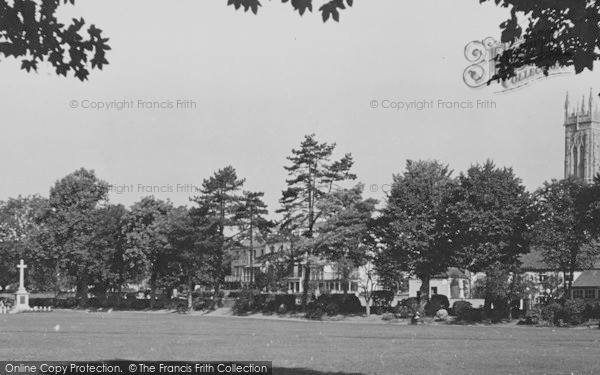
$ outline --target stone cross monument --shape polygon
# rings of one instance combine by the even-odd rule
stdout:
[[[16,311],[23,310],[30,310],[29,303],[29,294],[26,290],[24,284],[24,271],[27,267],[22,259],[21,259],[17,267],[20,271],[19,283],[19,287],[15,294],[15,307],[14,305]]]

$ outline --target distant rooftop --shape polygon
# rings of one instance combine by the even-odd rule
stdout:
[[[582,272],[582,273],[573,283],[572,287],[600,287],[600,270],[587,270]]]
[[[528,253],[520,256],[520,260],[522,264],[521,268],[526,271],[537,271],[541,272],[546,271],[558,271],[557,267],[551,267],[544,261],[543,256],[541,251],[537,249],[533,249]],[[600,270],[600,259],[598,259],[588,267],[583,269],[596,269]]]

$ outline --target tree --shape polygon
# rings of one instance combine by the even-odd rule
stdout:
[[[376,289],[379,284],[378,273],[377,269],[375,267],[373,262],[366,262],[360,266],[359,270],[363,275],[360,279],[359,286],[362,290],[362,293],[365,298],[365,303],[366,307],[365,309],[367,318],[370,316],[370,307],[372,303],[372,299],[373,293]]]
[[[394,175],[386,206],[382,210],[375,229],[376,236],[380,239],[382,250],[378,256],[377,264],[388,264],[381,271],[392,268],[398,271],[408,271],[417,276],[422,282],[420,290],[422,308],[429,298],[429,281],[431,277],[447,269],[452,253],[447,241],[448,236],[446,228],[440,225],[440,218],[444,210],[443,201],[453,182],[449,168],[436,160],[430,161],[416,161],[408,160],[406,164],[406,171],[402,174]]]
[[[96,271],[104,266],[93,250],[96,245],[97,214],[98,210],[106,205],[109,188],[109,184],[97,178],[93,170],[88,170],[81,168],[56,182],[50,191],[49,202],[50,211],[48,217],[47,227],[51,235],[51,245],[50,249],[58,259],[58,268],[65,271],[67,275],[74,278],[77,284],[77,293],[81,306],[86,306],[88,297],[88,287]]]
[[[149,278],[151,294],[150,307],[153,308],[156,297],[156,289],[161,277],[167,274],[167,270],[171,246],[169,239],[170,231],[169,215],[174,208],[171,203],[156,199],[151,196],[142,198],[140,202],[134,204],[125,218],[123,229],[126,241],[126,249],[124,253],[124,258],[130,271],[138,277],[138,282],[142,279]]]
[[[489,159],[485,164],[471,166],[466,173],[459,176],[457,185],[447,197],[445,214],[442,219],[443,225],[449,228],[449,242],[452,246],[453,262],[456,266],[475,272],[487,272],[488,285],[492,285],[491,279],[494,275],[496,265],[501,264],[514,274],[518,272],[518,260],[520,255],[529,251],[530,230],[534,220],[531,197],[526,191],[519,178],[515,176],[511,168],[499,168]],[[486,307],[489,311],[494,295],[490,289],[486,299]]]
[[[369,226],[378,202],[374,199],[368,199],[364,200],[362,196],[364,188],[364,184],[358,184],[352,188],[335,190],[325,196],[319,205],[325,219],[323,225],[318,228],[315,241],[317,248],[317,253],[322,255],[325,259],[337,263],[338,267],[341,272],[343,292],[347,294],[350,275],[352,270],[364,265],[371,260],[369,254]]]
[[[331,157],[335,148],[336,144],[320,143],[315,139],[315,134],[305,136],[298,150],[292,149],[292,156],[286,157],[292,164],[284,167],[291,179],[286,180],[287,189],[283,191],[280,201],[282,207],[276,212],[283,213],[283,219],[281,223],[281,229],[291,233],[298,232],[302,239],[298,245],[305,263],[304,268],[302,303],[304,308],[307,301],[310,275],[311,257],[318,255],[318,249],[313,242],[316,224],[323,219],[320,202],[336,188],[336,183],[357,178],[354,174],[349,173],[353,163],[351,155],[347,154],[339,160],[331,162]]]
[[[570,0],[538,2],[534,1],[512,0],[495,0],[495,4],[501,7],[510,8],[510,18],[499,26],[502,30],[501,41],[507,43],[512,43],[512,47],[505,50],[498,58],[498,73],[490,80],[508,79],[515,75],[515,70],[526,66],[533,65],[542,69],[546,75],[551,68],[557,65],[574,67],[576,73],[580,73],[585,69],[593,70],[593,64],[600,56],[595,50],[600,44],[600,4],[593,2]],[[523,27],[518,23],[525,18],[528,26]],[[480,0],[481,3],[492,0]]]
[[[206,214],[210,221],[209,226],[215,226],[218,234],[216,249],[212,256],[213,281],[215,296],[219,295],[220,286],[223,281],[224,269],[224,255],[231,242],[230,238],[226,237],[226,229],[236,227],[235,216],[240,198],[238,193],[246,179],[238,179],[235,169],[231,166],[228,166],[223,169],[218,170],[214,175],[203,181],[202,194],[190,199],[201,207],[206,210]]]
[[[573,178],[569,178],[562,180],[552,180],[536,191],[535,196],[536,208],[539,215],[534,227],[534,244],[541,252],[546,264],[562,271],[564,275],[571,275],[565,278],[565,288],[567,292],[571,289],[573,275],[575,270],[591,266],[595,258],[599,255],[598,248],[593,241],[595,226],[589,226],[587,212],[590,205],[594,204],[595,200],[585,200],[589,196],[588,191],[593,188],[587,186],[580,180]]]
[[[0,202],[0,287],[15,283],[18,279],[18,272],[16,265],[20,259],[25,259],[29,268],[27,275],[30,282],[35,281],[35,287],[42,288],[52,285],[51,277],[47,277],[44,266],[37,255],[34,237],[34,233],[39,230],[41,225],[40,218],[47,209],[48,200],[39,196],[34,196],[11,198],[4,202]]]
[[[234,219],[240,231],[239,240],[248,240],[249,244],[250,260],[250,282],[255,283],[254,270],[255,251],[254,247],[255,231],[261,235],[260,242],[264,242],[266,231],[273,227],[273,224],[263,216],[268,214],[267,206],[262,199],[264,196],[264,192],[254,192],[244,191],[235,212]]]
[[[85,24],[84,19],[73,19],[71,24],[66,25],[59,22],[55,13],[59,7],[62,0],[0,0],[0,53],[7,57],[22,58],[21,68],[28,72],[36,71],[40,62],[47,61],[54,69],[57,75],[65,76],[72,70],[75,76],[82,81],[86,80],[91,69],[97,68],[101,70],[108,62],[106,58],[106,51],[110,49],[107,38],[103,38],[102,31],[92,24],[87,30],[87,37],[82,30]],[[65,5],[68,1],[73,5],[75,0],[64,0]]]
[[[114,205],[110,204],[97,210],[95,217],[96,225],[91,251],[101,266],[94,271],[93,291],[96,297],[105,302],[108,291],[117,291],[119,304],[122,286],[128,282],[133,280],[133,276],[130,271],[125,260],[126,242],[126,237],[123,230],[128,210],[122,205]]]

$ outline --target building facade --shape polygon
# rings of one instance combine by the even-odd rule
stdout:
[[[238,289],[255,285],[256,277],[260,272],[266,272],[269,266],[277,262],[284,262],[289,256],[292,250],[291,243],[282,243],[258,244],[252,249],[248,246],[241,246],[231,250],[232,259],[231,264],[231,275],[224,276],[227,289]],[[346,291],[352,293],[359,293],[361,282],[361,273],[358,269],[344,270],[342,266],[334,262],[323,261],[314,263],[310,268],[309,283],[311,290],[317,294],[326,293],[342,293]],[[304,292],[305,266],[305,261],[290,263],[287,275],[281,280],[287,288],[286,293],[300,293]]]

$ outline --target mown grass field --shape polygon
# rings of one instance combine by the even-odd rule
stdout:
[[[537,328],[495,325],[485,326],[423,325],[414,326],[389,323],[363,323],[321,322],[206,316],[145,312],[88,313],[77,311],[55,311],[50,313],[0,314],[0,360],[105,360],[126,359],[133,360],[242,361],[273,360],[275,374],[321,374],[325,373],[378,374],[600,374],[600,329]]]

